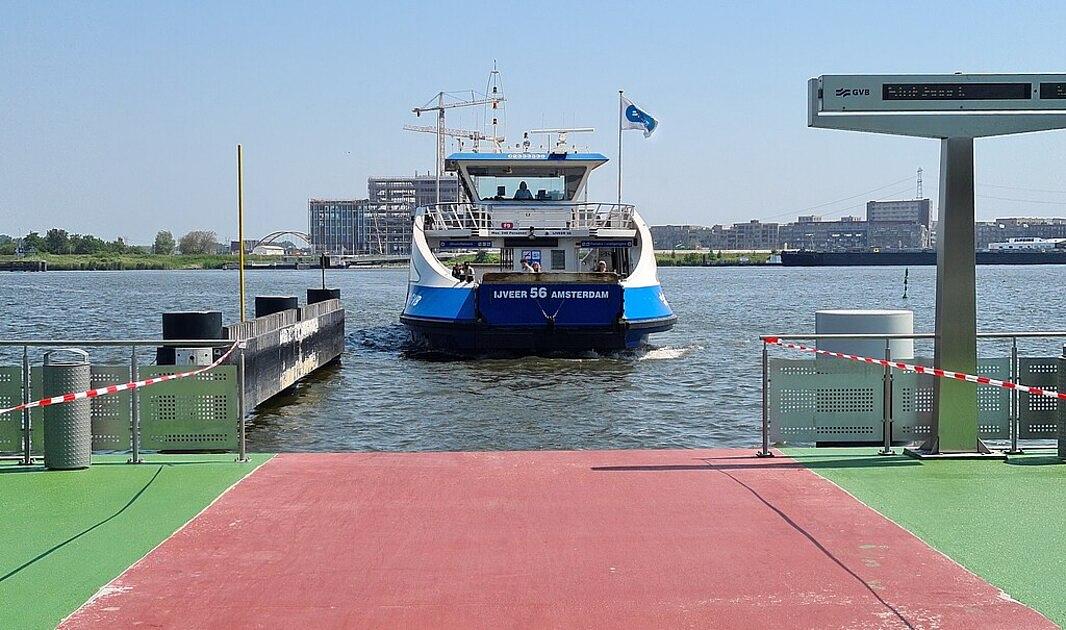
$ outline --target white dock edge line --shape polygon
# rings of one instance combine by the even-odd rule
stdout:
[[[100,599],[109,595],[124,592],[128,589],[112,586],[115,582],[132,569],[142,562],[157,549],[183,530],[192,522],[209,509],[235,487],[259,470],[275,459],[278,453],[274,453],[267,459],[250,471],[238,479],[224,490],[204,507],[168,536],[154,546],[137,560],[128,566],[102,586],[87,600],[66,616],[57,624],[57,628],[63,625],[72,617],[83,609]]]
[[[878,510],[869,505],[831,479],[804,465],[805,469],[834,486],[861,505],[872,511],[893,525],[900,529],[967,573],[997,589],[1001,598],[1021,605],[1032,610],[1052,624],[1057,625],[1054,621],[1047,617],[1044,613],[1025,602],[1014,598],[1000,586],[976,573],[910,530]],[[778,449],[773,449],[778,451],[779,455],[798,461]]]

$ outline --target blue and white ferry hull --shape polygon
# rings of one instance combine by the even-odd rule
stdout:
[[[416,345],[426,350],[460,355],[529,354],[594,351],[607,352],[638,348],[647,344],[649,335],[670,329],[677,320],[659,285],[649,230],[635,212],[633,218],[642,247],[631,273],[623,279],[599,277],[595,273],[555,282],[562,274],[508,274],[504,281],[475,283],[455,279],[447,268],[435,257],[422,229],[425,216],[415,217],[407,301],[400,320],[409,330]]]

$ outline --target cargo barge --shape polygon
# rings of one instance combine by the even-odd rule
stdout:
[[[843,266],[935,266],[937,255],[935,250],[873,251],[868,250],[854,251],[811,251],[805,250],[781,252],[781,265],[795,267]],[[1022,250],[976,251],[976,261],[977,265],[1029,265],[1066,264],[1066,248],[1051,250]]]

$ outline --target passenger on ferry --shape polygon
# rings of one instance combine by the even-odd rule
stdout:
[[[532,267],[533,274],[534,273],[541,273],[541,266],[540,262],[533,262]]]
[[[465,262],[462,270],[462,274],[465,282],[474,282],[475,278],[474,271],[470,262]]]
[[[453,265],[451,273],[452,277],[456,278],[461,280],[463,275],[461,266],[457,263]]]
[[[607,263],[603,260],[599,260],[596,267],[596,272],[600,273],[604,273],[608,271]]]
[[[529,191],[526,181],[521,181],[518,189],[515,193],[513,200],[534,200],[533,194]]]
[[[521,262],[522,272],[526,273],[530,273],[534,271],[534,268],[530,264],[528,259],[523,258]]]

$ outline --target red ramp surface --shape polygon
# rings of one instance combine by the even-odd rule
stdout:
[[[1050,628],[1056,626],[950,560],[789,458],[755,459],[749,451],[685,450],[675,451],[300,454],[276,456],[86,604],[63,625],[68,628],[105,627],[235,628],[246,627],[514,628]]]

